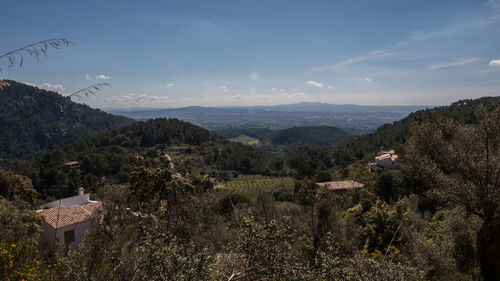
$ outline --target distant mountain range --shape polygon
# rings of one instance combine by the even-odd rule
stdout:
[[[386,123],[391,123],[405,117],[412,112],[425,108],[424,106],[364,106],[347,104],[341,105],[313,102],[303,102],[295,104],[268,106],[226,107],[206,107],[194,106],[182,108],[160,109],[150,109],[106,110],[111,113],[139,120],[146,120],[161,117],[176,118],[213,130],[218,130],[230,128],[257,128],[280,129],[305,126],[331,126],[340,128],[348,133],[357,134],[372,132],[379,126]]]

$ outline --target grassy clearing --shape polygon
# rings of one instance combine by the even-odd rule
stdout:
[[[232,191],[244,193],[255,193],[260,191],[271,192],[281,190],[289,190],[293,189],[294,185],[294,180],[290,177],[269,177],[257,175],[240,175],[239,177],[228,182],[222,183],[218,185],[218,187],[227,189]]]
[[[259,144],[259,140],[255,138],[250,137],[246,135],[239,135],[238,137],[230,139],[230,141],[238,142],[241,143],[251,145],[257,145]]]

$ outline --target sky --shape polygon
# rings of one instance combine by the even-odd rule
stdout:
[[[257,0],[205,1],[27,1],[6,1],[2,5],[2,23],[0,27],[0,55],[32,43],[51,38],[66,38],[77,45],[57,50],[49,47],[46,56],[38,61],[24,54],[23,66],[19,67],[19,56],[11,69],[7,59],[0,60],[0,78],[19,81],[68,95],[78,90],[97,83],[109,83],[112,87],[104,87],[93,96],[74,100],[98,108],[158,108],[194,106],[274,105],[306,101],[339,104],[384,105],[445,105],[461,99],[500,95],[500,0],[471,0],[409,1],[403,0],[301,1]]]

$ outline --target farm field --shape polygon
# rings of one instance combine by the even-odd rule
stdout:
[[[239,136],[235,138],[231,138],[230,140],[232,141],[241,143],[251,145],[257,145],[261,142],[258,139],[250,137],[246,135],[239,135]]]
[[[280,190],[292,190],[294,186],[294,182],[293,178],[289,177],[269,177],[258,175],[240,175],[239,177],[230,181],[226,182],[219,183],[215,188],[224,188],[233,191],[245,193],[252,193],[261,191],[270,192]]]

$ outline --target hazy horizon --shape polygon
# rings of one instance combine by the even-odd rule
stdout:
[[[293,105],[311,103],[311,104],[318,103],[329,105],[338,106],[349,106],[372,107],[431,107],[442,106],[440,105],[383,105],[361,104],[336,104],[323,102],[319,102],[300,101],[300,102],[288,103],[265,105],[243,105],[211,106],[195,105],[197,104],[192,105],[176,107],[156,107],[152,106],[146,107],[103,107],[100,109],[105,110],[152,110],[171,109],[175,109],[191,107],[218,108],[235,108],[258,107],[275,107]]]
[[[34,42],[50,38],[66,38],[78,45],[58,50],[49,48],[47,58],[41,58],[39,62],[26,56],[22,67],[9,68],[7,59],[0,61],[0,78],[14,80],[67,94],[95,83],[106,82],[113,86],[99,91],[95,97],[79,101],[98,108],[176,108],[190,106],[252,106],[290,104],[306,101],[339,104],[414,106],[429,106],[446,105],[458,100],[500,95],[500,0],[421,1],[413,2],[385,0],[348,2],[322,1],[261,1],[241,2],[231,1],[135,2],[124,4],[120,1],[87,1],[81,2],[53,1],[46,3],[30,1],[4,3],[4,21],[12,24],[0,26],[4,40],[0,49],[2,54]]]

